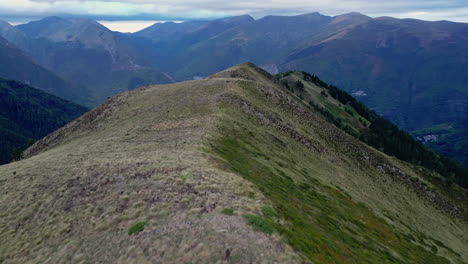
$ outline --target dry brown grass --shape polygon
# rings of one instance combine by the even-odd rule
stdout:
[[[412,189],[388,173],[379,169],[376,165],[387,164],[419,179],[418,173],[406,164],[381,154],[340,131],[308,111],[305,106],[279,89],[276,82],[268,75],[250,65],[241,65],[203,80],[167,85],[145,87],[114,97],[96,109],[38,142],[26,151],[27,159],[0,167],[0,262],[11,263],[298,263],[305,261],[302,255],[293,251],[277,233],[270,235],[255,231],[241,216],[248,213],[261,215],[261,207],[272,204],[253,184],[232,171],[209,150],[211,142],[224,133],[223,128],[238,126],[240,110],[256,112],[247,106],[230,106],[230,110],[223,110],[227,98],[241,98],[262,111],[268,109],[269,116],[256,116],[263,121],[245,129],[265,134],[265,126],[271,131],[271,140],[287,142],[281,152],[275,153],[285,160],[293,159],[310,171],[313,178],[328,186],[335,186],[348,194],[354,203],[362,203],[401,232],[415,230],[441,241],[464,259],[468,257],[466,223],[451,217],[438,210],[429,202],[417,196]],[[129,236],[128,229],[138,222],[147,222],[142,232]],[[236,215],[228,216],[221,213],[224,208],[233,208]],[[296,174],[294,180],[305,181],[303,175]],[[451,252],[440,251],[444,255],[451,256]],[[304,148],[304,142],[315,148]],[[293,170],[283,168],[290,175]],[[270,148],[266,145],[258,148]],[[388,234],[390,240],[395,238]]]
[[[276,235],[271,236],[254,231],[240,216],[245,213],[258,213],[267,202],[251,184],[234,174],[218,169],[210,164],[210,156],[202,151],[202,144],[218,120],[217,97],[229,90],[229,83],[221,78],[163,86],[151,86],[116,96],[103,105],[39,142],[26,152],[30,158],[0,167],[0,246],[0,260],[6,263],[200,263],[282,263],[299,261],[297,255]],[[147,223],[142,233],[129,236],[128,229],[140,220]],[[222,208],[234,208],[240,215],[228,216],[221,214]]]

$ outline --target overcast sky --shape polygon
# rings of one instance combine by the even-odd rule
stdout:
[[[0,18],[13,23],[24,22],[52,15],[71,15],[82,16],[105,21],[120,21],[111,23],[116,31],[120,25],[127,23],[121,21],[135,21],[130,23],[137,27],[149,22],[140,21],[171,20],[180,20],[210,18],[215,18],[245,14],[249,14],[258,19],[266,15],[292,15],[313,12],[319,12],[326,15],[336,15],[356,11],[373,17],[382,16],[391,16],[401,18],[414,18],[428,20],[448,20],[460,22],[468,22],[468,0],[393,0],[389,1],[373,0],[108,0],[107,0],[0,0]],[[128,27],[125,31],[132,31]]]

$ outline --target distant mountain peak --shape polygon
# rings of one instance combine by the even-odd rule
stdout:
[[[372,18],[362,14],[358,12],[352,12],[344,14],[333,17],[333,22],[332,20],[331,24],[336,24],[344,22],[350,24],[344,28],[349,28],[349,26],[354,26],[358,24],[372,20]]]
[[[214,21],[232,22],[230,23],[235,22],[252,21],[256,20],[251,16],[249,15],[241,15],[239,16],[227,17],[216,20]]]
[[[15,44],[20,47],[24,45],[26,40],[25,39],[26,37],[23,32],[22,32],[12,25],[5,21],[1,20],[0,21],[0,36],[4,37],[6,39],[10,42]]]
[[[17,28],[24,32],[29,36],[33,38],[45,38],[54,41],[67,41],[72,40],[76,38],[80,35],[85,35],[90,30],[102,32],[109,31],[106,27],[93,20],[80,18],[67,18],[57,17],[47,17],[41,20],[37,21],[29,22],[29,23],[17,26]]]
[[[67,21],[67,19],[57,16],[48,16],[50,17],[46,17],[38,21],[46,22],[50,22],[48,23],[55,22],[62,22]]]
[[[321,14],[322,13],[316,12],[310,12],[312,13],[301,14],[296,16],[325,16]]]
[[[318,12],[312,12],[310,13],[301,14],[295,15],[268,15],[260,19],[282,18],[306,18],[327,17],[329,17]]]
[[[359,12],[350,12],[348,13],[342,14],[335,17],[339,17],[342,16],[340,17],[349,16],[347,17],[353,16],[357,16],[366,17],[370,18],[370,17],[363,14]]]
[[[2,20],[0,20],[0,28],[3,27],[14,27],[6,21]]]
[[[113,53],[115,49],[114,47],[118,45],[116,42],[117,35],[101,24],[93,20],[80,18],[71,18],[49,17],[41,20],[18,26],[18,28],[29,37],[35,39],[43,38],[53,42],[79,42],[88,48],[103,48]]]
[[[171,41],[184,39],[186,41],[190,42],[196,40],[209,38],[229,29],[238,26],[254,21],[256,21],[249,15],[242,15],[240,16],[229,17],[206,21],[200,20],[188,21],[180,23],[169,22],[161,23],[157,23],[138,32],[134,33],[135,36],[147,38],[153,40],[154,42],[165,41]]]

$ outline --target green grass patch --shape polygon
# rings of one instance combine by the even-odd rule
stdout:
[[[291,161],[302,159],[292,153],[288,153],[284,146],[272,144],[268,139],[268,130],[263,131],[258,126],[248,125],[251,119],[242,121],[242,128],[235,128],[234,122],[229,122],[233,127],[226,126],[222,131],[224,135],[218,138],[212,148],[226,163],[226,167],[254,183],[273,204],[274,208],[268,207],[262,208],[263,216],[253,215],[244,215],[245,220],[257,230],[270,234],[277,231],[296,250],[301,252],[311,260],[317,263],[450,263],[448,260],[435,254],[430,248],[426,249],[412,242],[410,238],[399,233],[381,218],[376,216],[371,210],[361,203],[354,202],[350,196],[341,190],[322,184],[310,176],[314,170],[305,168],[303,163]],[[254,138],[250,137],[251,132],[258,136]],[[269,156],[269,160],[263,159],[263,155]],[[275,221],[276,217],[286,221]],[[307,166],[314,166],[310,161]],[[264,154],[258,156],[259,151]],[[249,127],[253,131],[247,131]],[[305,183],[304,177],[308,178]]]
[[[128,231],[128,235],[136,234],[139,233],[144,230],[144,228],[146,224],[146,222],[141,222],[137,223],[131,227],[130,228]]]
[[[276,217],[276,213],[273,208],[266,206],[262,208],[262,212],[265,218],[268,219],[272,220]]]
[[[223,214],[230,216],[234,215],[234,209],[230,208],[225,208],[220,212]]]
[[[268,234],[272,234],[274,232],[274,228],[270,221],[267,218],[251,214],[246,214],[248,215],[244,215],[244,219],[246,220],[248,224],[254,226],[254,229]]]

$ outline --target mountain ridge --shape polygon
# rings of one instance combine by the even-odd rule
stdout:
[[[202,78],[243,61],[251,61],[273,73],[295,70],[310,72],[356,96],[369,107],[410,133],[433,138],[434,142],[426,143],[432,148],[466,165],[466,156],[460,150],[466,148],[467,114],[467,80],[464,73],[468,42],[468,28],[466,23],[436,22],[406,19],[384,18],[370,18],[357,12],[330,17],[313,13],[296,16],[269,16],[255,20],[248,16],[244,16],[207,21],[189,21],[182,23],[162,23],[133,34],[121,34],[109,31],[88,21],[93,29],[84,35],[96,40],[84,40],[84,44],[71,32],[71,41],[55,42],[45,39],[35,39],[23,49],[30,57],[65,80],[86,88],[82,91],[91,102],[77,101],[88,106],[95,106],[114,94],[144,85],[164,83]],[[78,21],[70,18],[52,18],[49,24],[57,20],[68,25]],[[439,131],[434,129],[450,123],[456,129]],[[66,39],[67,33],[59,28],[60,35]],[[106,37],[101,38],[95,34],[102,31]],[[422,135],[420,131],[430,131],[435,133]],[[26,28],[31,26],[23,25],[13,29]]]
[[[34,144],[25,152],[26,159],[0,167],[1,194],[0,206],[5,208],[0,219],[0,228],[5,231],[0,241],[5,247],[0,256],[4,261],[29,260],[39,262],[46,259],[60,261],[79,260],[111,263],[117,261],[180,263],[186,261],[212,262],[221,261],[255,262],[260,260],[287,263],[344,263],[349,260],[371,263],[385,261],[397,263],[462,263],[466,256],[466,221],[439,210],[425,197],[418,194],[415,188],[425,188],[434,195],[444,197],[450,206],[466,208],[465,189],[431,182],[428,172],[383,154],[345,133],[326,121],[283,87],[273,76],[251,64],[241,64],[205,79],[166,85],[148,86],[114,96],[102,105]],[[6,205],[7,201],[23,208],[18,210]],[[456,195],[460,201],[444,194],[443,190]],[[34,241],[38,250],[27,250]]]

